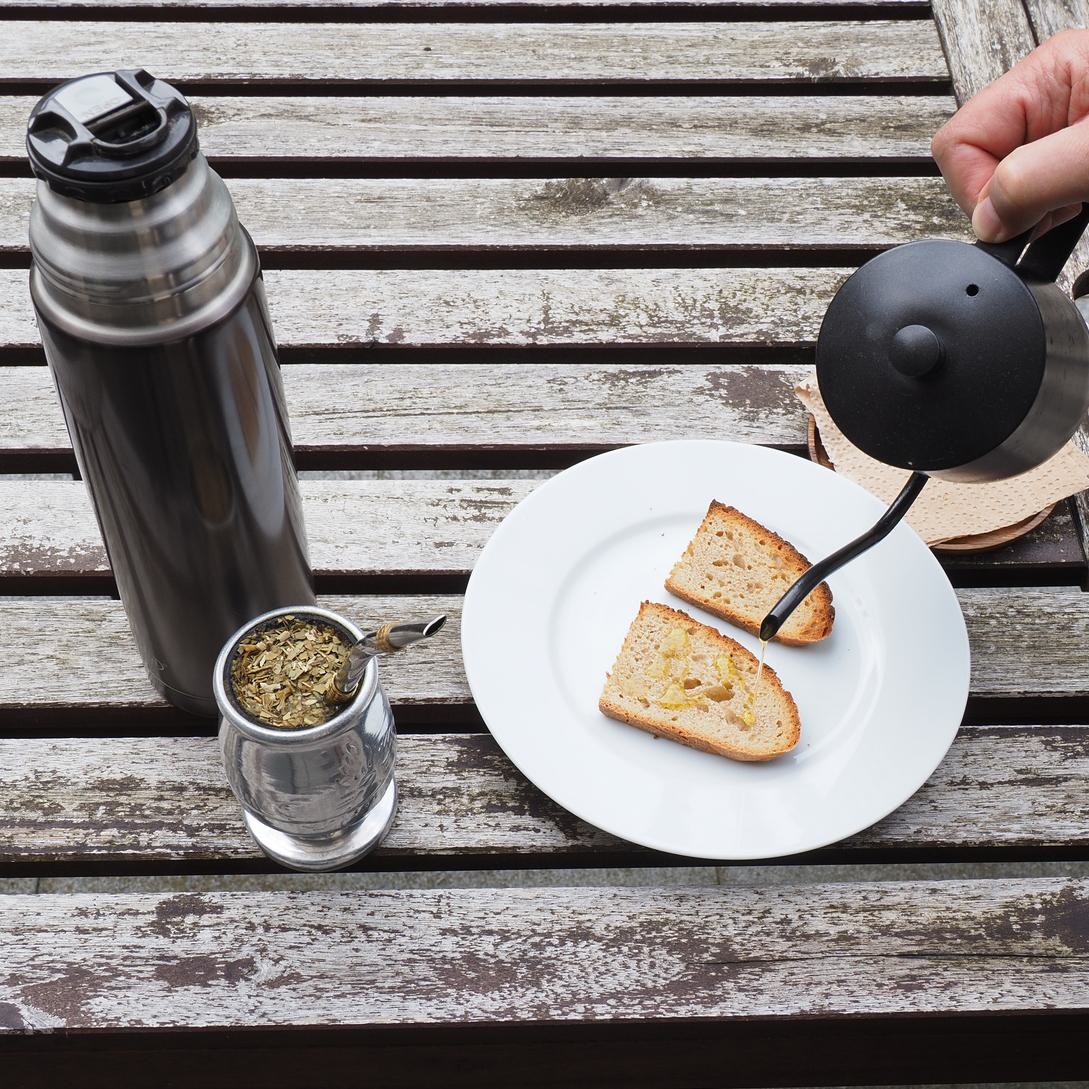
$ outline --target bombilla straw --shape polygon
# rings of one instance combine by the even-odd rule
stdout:
[[[446,621],[446,615],[440,615],[427,622],[419,623],[384,624],[367,634],[351,647],[347,658],[335,677],[332,689],[325,699],[332,701],[343,701],[350,698],[358,688],[368,664],[373,657],[394,652],[433,635],[443,627]]]
[[[814,589],[832,573],[884,539],[904,516],[922,490],[928,478],[924,473],[913,472],[903,489],[882,516],[869,530],[834,553],[812,566],[793,583],[762,621],[759,631],[759,638],[766,642],[774,638],[791,614]]]

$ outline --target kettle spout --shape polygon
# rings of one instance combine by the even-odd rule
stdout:
[[[765,643],[775,637],[789,617],[813,590],[831,574],[884,539],[902,519],[923,488],[928,478],[925,473],[914,472],[902,490],[886,511],[869,530],[834,553],[813,565],[792,584],[761,622],[758,637]]]

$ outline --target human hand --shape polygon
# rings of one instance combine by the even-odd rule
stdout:
[[[1089,201],[1089,30],[1071,30],[1052,37],[964,105],[934,136],[931,151],[954,198],[971,219],[976,234],[982,241],[1002,242],[1036,225],[1039,234],[1077,214],[1083,201]]]

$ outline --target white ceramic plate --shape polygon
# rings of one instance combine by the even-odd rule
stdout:
[[[684,747],[606,718],[596,709],[600,690],[642,599],[679,607],[757,651],[757,639],[672,596],[662,584],[714,498],[732,504],[787,538],[812,560],[823,557],[870,526],[884,508],[878,500],[852,482],[798,457],[755,446],[709,441],[677,441],[630,447],[587,460],[543,483],[506,518],[482,552],[468,586],[461,632],[469,685],[483,718],[504,752],[535,785],[577,816],[617,836],[660,851],[708,859],[768,858],[816,849],[860,831],[901,805],[929,778],[955,737],[969,692],[969,646],[959,603],[936,559],[907,525],[829,579],[837,615],[831,637],[803,649],[771,644],[767,657],[797,701],[803,728],[796,749],[771,763],[741,763]]]

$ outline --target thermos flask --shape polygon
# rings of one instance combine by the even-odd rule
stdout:
[[[282,605],[315,602],[280,373],[254,244],[237,219],[229,192],[198,149],[195,119],[183,95],[140,69],[91,75],[64,83],[38,101],[28,122],[27,149],[38,183],[30,222],[31,292],[44,349],[57,388],[79,469],[88,487],[128,621],[153,684],[166,699],[186,711],[213,717],[212,671],[223,642],[247,619]]]

